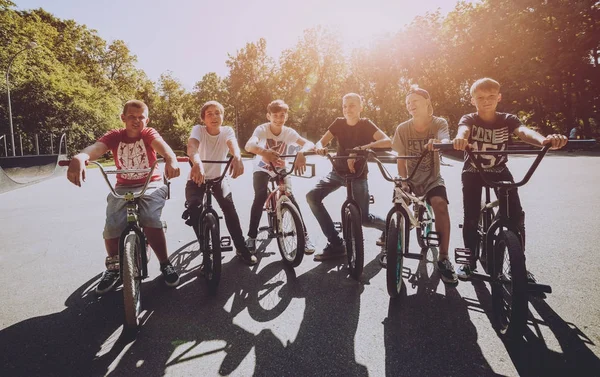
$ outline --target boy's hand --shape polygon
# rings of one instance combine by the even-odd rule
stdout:
[[[300,176],[304,174],[306,169],[306,158],[302,152],[297,152],[297,157],[294,164],[294,170],[295,174]]]
[[[409,193],[411,192],[411,189],[408,183],[406,182],[402,182],[401,185],[402,190]]]
[[[240,156],[238,157],[234,157],[232,161],[229,169],[229,173],[232,177],[234,179],[243,174],[244,172],[244,166]]]
[[[177,160],[175,159],[176,160],[169,161],[165,163],[165,174],[167,178],[168,179],[177,178],[180,174],[180,169]]]
[[[314,150],[317,155],[324,156],[327,154],[327,148],[323,147],[324,148],[318,148],[316,146]]]
[[[559,149],[563,147],[567,144],[568,140],[568,139],[565,135],[557,134],[552,134],[548,136],[542,141],[542,145],[546,145],[551,144],[551,148],[550,149],[554,150]]]
[[[81,182],[86,180],[86,172],[85,161],[76,156],[72,158],[67,171],[67,179],[75,185],[81,187]]]
[[[265,149],[260,156],[264,157],[267,162],[271,162],[275,165],[280,164],[284,161],[279,157],[279,153],[273,150],[269,149]]]
[[[199,185],[203,184],[205,180],[205,175],[204,168],[198,164],[194,163],[191,170],[191,174],[190,177],[192,181]]]
[[[347,162],[348,167],[350,172],[353,173],[355,173],[355,164],[356,160],[354,159],[348,159]],[[356,156],[355,154],[351,154],[348,156]]]
[[[465,150],[468,145],[468,139],[456,138],[452,141],[453,146],[455,150]]]

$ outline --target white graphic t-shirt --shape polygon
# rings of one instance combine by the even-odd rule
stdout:
[[[283,126],[279,135],[274,135],[271,130],[270,123],[264,123],[256,128],[252,136],[257,137],[259,146],[266,149],[270,149],[275,151],[282,155],[291,154],[295,154],[298,150],[297,146],[291,144],[295,144],[300,137],[298,133],[293,129],[286,126]],[[261,171],[266,172],[271,175],[274,175],[273,170],[270,163],[257,155],[254,171]],[[285,162],[274,166],[277,168],[285,168]]]
[[[220,126],[220,133],[216,135],[210,135],[207,131],[206,125],[195,125],[192,129],[190,136],[190,139],[198,140],[200,144],[198,150],[201,160],[223,161],[227,159],[229,148],[226,141],[231,140],[236,141],[234,130],[228,126]],[[204,167],[206,179],[212,179],[217,178],[221,175],[224,164],[203,163]],[[188,180],[191,178],[188,174]]]

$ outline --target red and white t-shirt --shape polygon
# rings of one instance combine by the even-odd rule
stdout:
[[[132,138],[128,137],[125,129],[117,129],[108,132],[97,141],[103,143],[112,151],[115,163],[117,169],[149,169],[157,159],[156,153],[151,146],[152,142],[157,139],[163,139],[155,129],[149,127],[145,127],[138,138]],[[147,176],[148,175],[144,173],[117,174],[117,186],[127,186],[144,184]],[[157,181],[161,179],[161,174],[157,166],[152,173],[151,181]]]

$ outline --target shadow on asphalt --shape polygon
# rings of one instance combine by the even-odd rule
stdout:
[[[484,376],[498,376],[492,370],[482,353],[477,341],[477,334],[468,314],[468,305],[459,294],[455,285],[442,283],[433,262],[438,259],[436,249],[427,251],[426,256],[419,263],[415,273],[405,268],[405,277],[400,296],[389,301],[388,316],[384,321],[384,340],[386,352],[386,376],[407,376],[411,375],[432,376],[457,376],[461,375]],[[406,284],[417,290],[415,294],[407,296]],[[441,283],[445,289],[445,295],[438,293],[438,287]]]
[[[530,307],[535,309],[537,316],[530,311],[528,321],[529,325],[522,340],[503,341],[506,349],[520,376],[597,376],[600,369],[600,359],[586,346],[595,344],[575,325],[565,321],[550,307],[544,299],[534,297],[530,297]],[[485,283],[481,281],[472,281],[481,307],[484,308],[492,327],[492,304],[491,295]],[[549,349],[542,331],[542,326],[550,330],[560,345],[562,353]]]

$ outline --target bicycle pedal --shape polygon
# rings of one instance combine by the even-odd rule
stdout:
[[[370,204],[374,204],[375,203],[375,199],[373,195],[370,195],[369,198],[369,202]]]
[[[220,240],[220,242],[221,250],[225,251],[225,248],[231,247],[232,242],[231,241],[231,237],[229,236],[222,236]]]
[[[233,251],[233,246],[223,246],[225,247],[221,247],[221,251],[224,252],[229,252]]]
[[[455,248],[454,252],[455,258],[455,263],[463,265],[470,265],[473,257],[473,254],[470,249],[466,248]]]
[[[270,227],[268,226],[261,226],[263,227],[259,227],[259,231],[266,231],[270,229]]]
[[[333,223],[336,230],[336,231],[341,232],[342,232],[342,223],[340,222],[335,222]]]
[[[440,243],[439,234],[439,233],[432,231],[425,237],[426,244],[430,247],[438,247]]]

